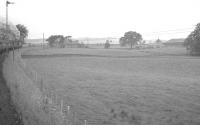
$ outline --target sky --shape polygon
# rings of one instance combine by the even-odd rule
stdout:
[[[43,32],[47,38],[51,35],[60,34],[65,36],[70,35],[75,38],[84,37],[116,37],[118,38],[124,35],[125,32],[130,31],[135,31],[141,34],[145,40],[158,38],[167,40],[173,38],[182,38],[187,36],[194,28],[196,24],[200,22],[200,6],[200,0],[10,0],[10,2],[14,2],[16,4],[9,5],[9,20],[15,24],[22,24],[26,26],[29,31],[29,38],[42,38]],[[0,0],[0,16],[5,17],[5,0]]]

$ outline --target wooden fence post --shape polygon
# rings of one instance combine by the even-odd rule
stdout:
[[[67,106],[67,114],[69,117],[70,113],[70,106]]]
[[[61,110],[62,115],[63,113],[63,103],[64,103],[62,99],[61,102],[61,108],[60,106]]]

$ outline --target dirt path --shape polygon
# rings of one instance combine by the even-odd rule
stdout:
[[[23,125],[22,121],[19,116],[20,116],[16,111],[14,105],[12,104],[10,92],[6,85],[6,82],[4,78],[3,77],[2,68],[2,64],[4,59],[5,58],[1,56],[0,59],[0,125]]]

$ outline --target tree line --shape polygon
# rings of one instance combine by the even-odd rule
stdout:
[[[86,47],[82,41],[81,44],[78,40],[74,40],[73,41],[72,36],[55,35],[50,35],[52,36],[49,36],[46,40],[48,43],[50,47],[54,47],[65,48],[66,46],[69,47],[75,47],[84,48]]]
[[[9,25],[7,29],[3,27],[0,28],[0,40],[13,41],[14,41],[19,45],[21,45],[25,43],[25,39],[28,35],[28,31],[27,27],[21,24],[17,24],[16,27],[19,32],[19,36],[12,30],[11,30]],[[184,42],[184,45],[191,55],[200,55],[200,23],[198,23],[195,28],[187,37]],[[79,47],[86,47],[82,41],[81,44],[78,40],[74,40],[73,41],[72,36],[54,35],[51,35],[47,40],[50,47],[58,47],[63,48],[67,46],[72,47],[74,46]],[[131,49],[136,45],[143,43],[144,43],[143,39],[141,34],[135,31],[127,31],[129,32],[125,32],[123,36],[119,39],[119,42],[120,46],[126,46],[126,45],[130,46]],[[112,41],[106,40],[105,45],[104,43],[104,48],[109,48]],[[159,39],[155,42],[157,43],[161,43],[161,40]]]

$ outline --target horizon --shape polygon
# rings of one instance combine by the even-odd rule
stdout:
[[[113,41],[109,44],[119,44],[119,38],[113,38],[109,37],[111,38],[106,37],[98,38],[91,38],[88,37],[84,38],[72,38],[75,40],[79,40],[79,43],[83,42],[85,44],[104,44],[106,40],[111,40]],[[35,38],[33,39],[26,39],[26,43],[37,44],[42,44],[43,42],[43,38]],[[171,40],[184,40],[186,38],[171,38],[173,39],[163,40],[165,39],[160,39],[163,43],[167,42]],[[152,39],[150,40],[144,40],[146,41],[146,45],[147,44],[155,43],[157,39]],[[49,42],[46,41],[46,37],[44,42],[47,43]],[[181,41],[177,41],[179,42]]]

